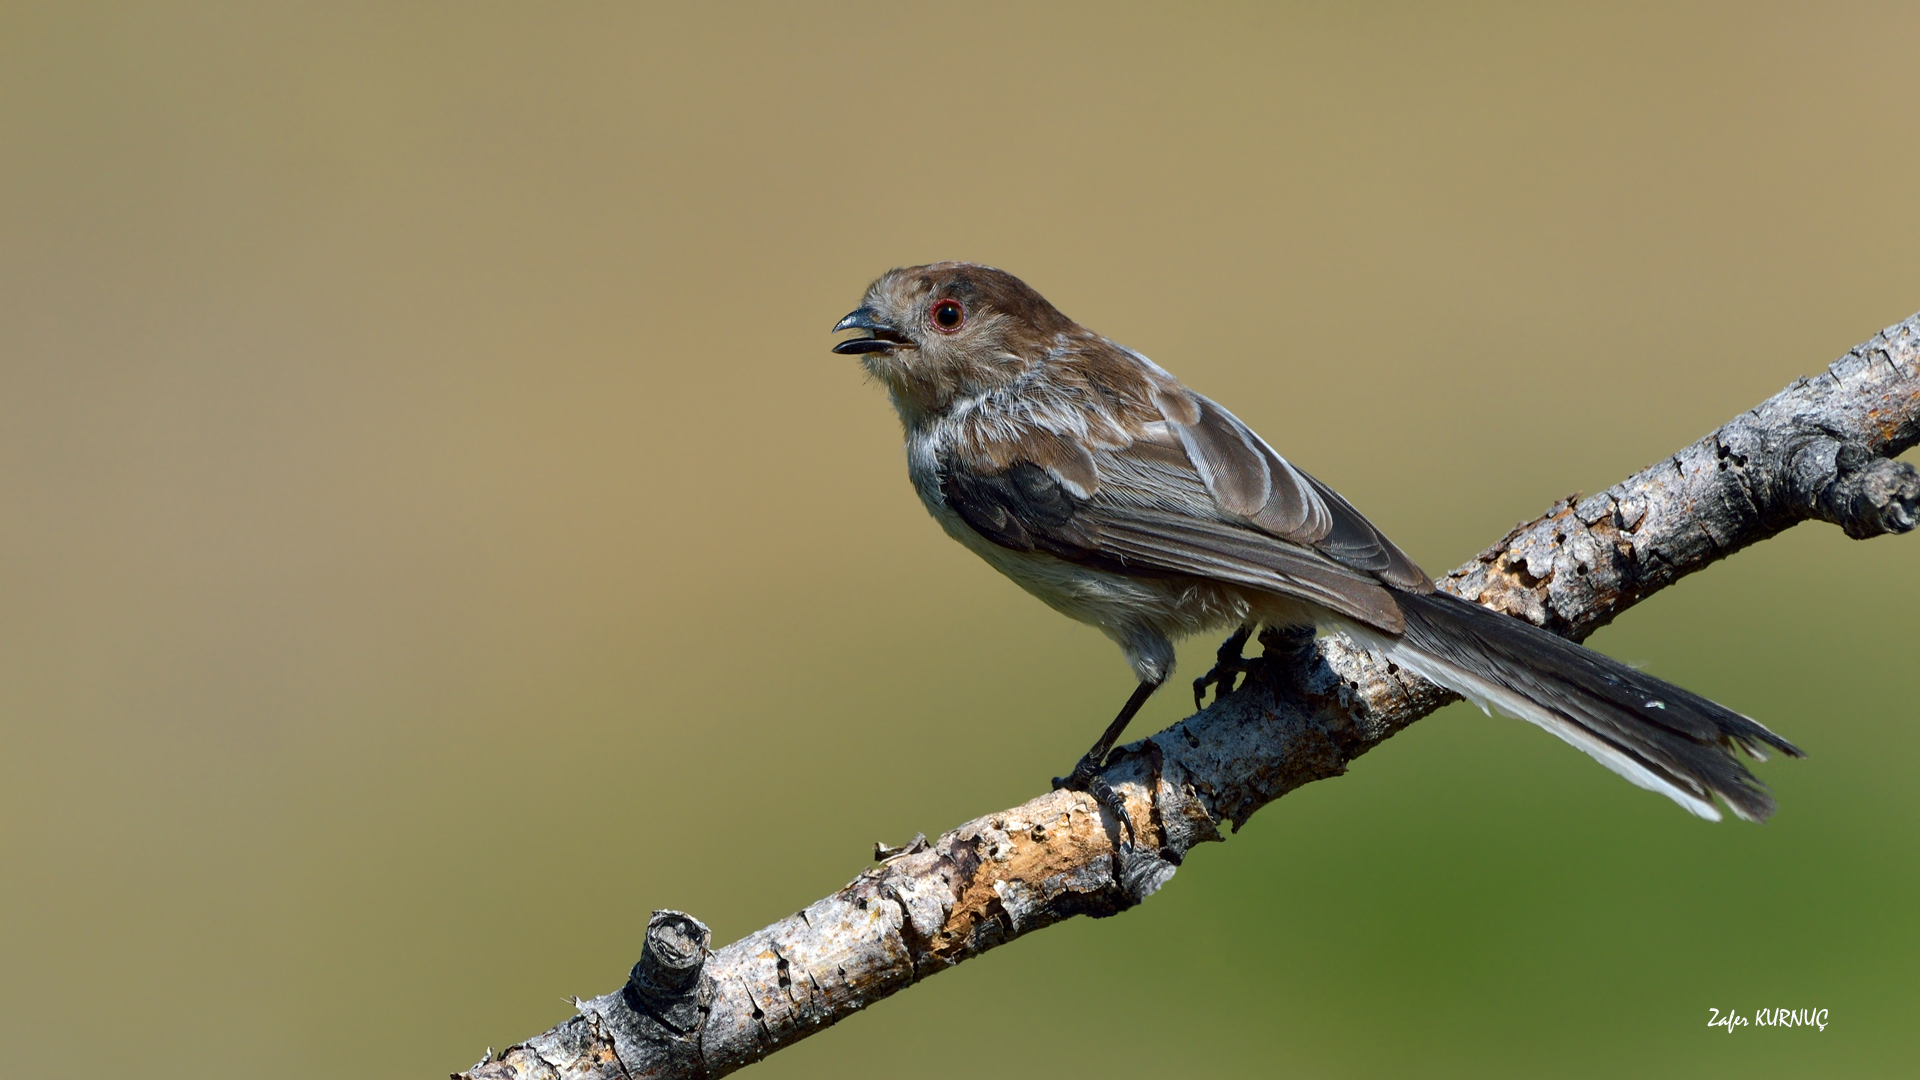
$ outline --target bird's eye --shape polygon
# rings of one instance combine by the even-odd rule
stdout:
[[[943,299],[933,305],[929,313],[929,321],[934,328],[942,332],[949,333],[955,332],[962,326],[965,316],[963,307],[959,301],[952,299]]]

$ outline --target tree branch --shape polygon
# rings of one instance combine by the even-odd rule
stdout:
[[[1139,903],[1169,880],[1190,850],[1300,785],[1344,773],[1347,763],[1455,697],[1360,649],[1343,635],[1262,633],[1266,656],[1242,685],[1197,714],[1116,753],[1104,775],[1123,796],[1145,851],[1116,850],[1117,824],[1088,795],[1058,790],[897,851],[877,850],[878,864],[829,897],[713,953],[705,925],[679,912],[656,912],[627,987],[577,1005],[577,1016],[458,1075],[472,1080],[723,1076],[931,975],[1026,933],[1076,915],[1111,916]],[[1852,349],[1817,378],[1803,379],[1688,448],[1595,496],[1565,499],[1447,576],[1441,587],[1579,641],[1645,597],[1731,553],[1808,519],[1832,522],[1856,539],[1911,530],[1916,523],[1920,473],[1893,458],[1920,441],[1920,314]]]

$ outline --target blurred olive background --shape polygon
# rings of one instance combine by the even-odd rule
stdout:
[[[1458,564],[1565,492],[1606,487],[1920,308],[1918,12],[1911,6],[1113,6],[6,5],[0,16],[0,1027],[11,1075],[258,1076],[440,1076],[567,1016],[564,997],[618,986],[653,907],[689,909],[727,942],[840,886],[871,850],[1029,798],[1075,759],[1131,686],[1113,646],[1037,604],[938,533],[906,484],[896,419],[826,330],[888,266],[963,257],[1013,269],[1073,316],[1160,360],[1342,490],[1435,573]],[[1117,920],[1065,924],[932,980],[758,1067],[758,1075],[1382,1075],[1877,1075],[1912,1066],[1920,936],[1913,640],[1920,538],[1852,541],[1807,525],[1653,598],[1594,643],[1763,718],[1812,754],[1760,767],[1783,807],[1768,826],[1701,823],[1528,726],[1453,708],[1199,853],[1153,902]],[[1709,1009],[1828,1008],[1828,1030],[1707,1029]],[[1187,712],[1180,679],[1150,709],[1147,731]],[[1186,678],[1214,644],[1189,642]]]

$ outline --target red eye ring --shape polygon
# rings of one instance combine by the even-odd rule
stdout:
[[[964,325],[965,313],[963,305],[956,299],[948,298],[937,301],[930,307],[927,319],[929,325],[938,332],[950,334],[956,332]]]

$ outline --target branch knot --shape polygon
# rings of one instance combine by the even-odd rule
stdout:
[[[1920,472],[1907,463],[1875,455],[1854,443],[1841,443],[1833,453],[1834,476],[1818,493],[1816,505],[1819,517],[1840,526],[1850,538],[1859,539],[1910,532],[1920,518]]]

